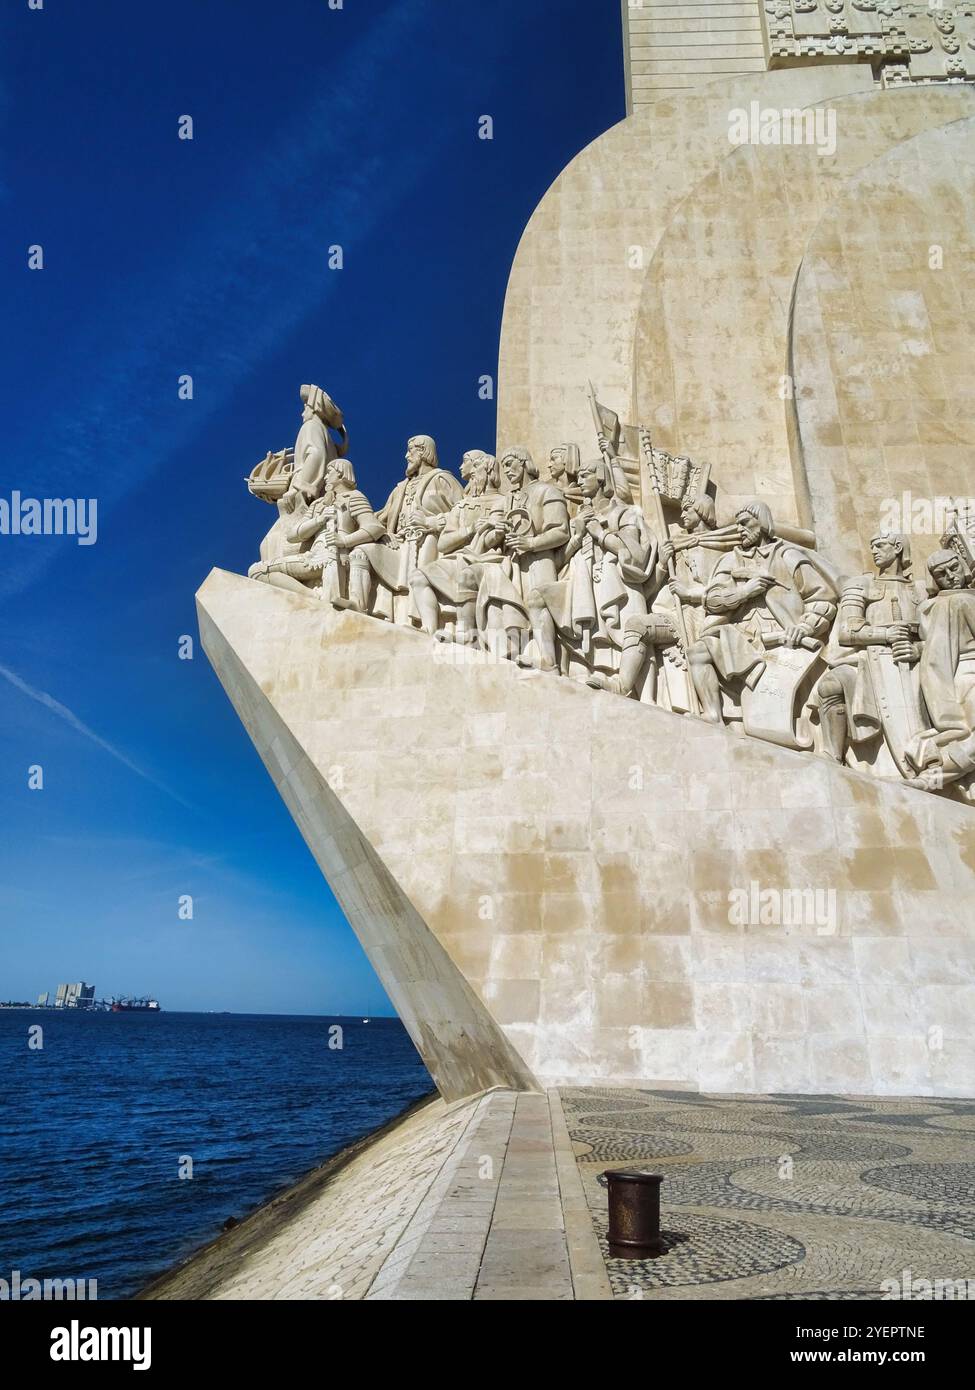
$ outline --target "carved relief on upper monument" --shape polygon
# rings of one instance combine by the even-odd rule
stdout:
[[[763,39],[770,69],[825,61],[867,61],[880,70],[884,83],[975,79],[975,5],[970,3],[931,5],[888,0],[766,0],[762,8]]]

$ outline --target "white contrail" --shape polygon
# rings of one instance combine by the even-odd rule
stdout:
[[[49,710],[75,730],[125,766],[141,778],[164,792],[191,811],[193,807],[175,792],[136,764],[129,757],[90,728],[67,707],[48,693],[32,686],[10,669],[0,665],[0,676],[26,696]]]

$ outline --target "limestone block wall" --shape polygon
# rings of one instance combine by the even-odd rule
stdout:
[[[628,112],[633,113],[663,95],[686,91],[718,78],[765,71],[766,64],[759,0],[622,0]]]
[[[952,391],[931,361],[937,339],[944,360],[961,363],[975,355],[975,323],[953,294],[971,273],[970,248],[975,226],[975,206],[966,187],[965,163],[952,179],[950,150],[965,145],[965,134],[921,146],[944,152],[926,178],[908,152],[916,137],[965,119],[975,111],[975,89],[946,86],[857,93],[832,101],[837,146],[831,155],[811,145],[744,145],[699,182],[670,221],[644,279],[633,347],[635,417],[650,424],[662,446],[710,461],[724,499],[724,515],[754,496],[764,496],[781,520],[817,523],[821,549],[834,554],[841,543],[833,523],[851,496],[864,491],[872,497],[883,470],[876,467],[879,448],[898,443],[916,454],[919,439],[912,412],[941,414],[941,405],[963,387],[949,367]],[[812,421],[801,402],[815,390],[822,443],[839,440],[845,427],[854,451],[832,456],[840,466],[834,471],[820,454],[817,496],[834,496],[833,510],[814,509],[801,449],[790,442],[789,418],[799,397],[801,418]],[[832,347],[816,340],[817,307],[804,295],[792,302],[796,277],[808,267],[822,266],[828,319],[836,325]],[[869,228],[885,228],[864,249],[858,290],[844,297],[840,220],[852,241],[870,242]],[[955,284],[928,271],[924,224],[953,247]],[[877,399],[901,398],[900,410],[859,407],[871,391]],[[792,339],[812,339],[799,364],[789,354]],[[819,245],[835,254],[838,278],[830,281]],[[830,413],[824,373],[843,408]],[[915,491],[926,487],[930,474],[923,464],[915,474]],[[899,301],[924,319],[921,331],[897,306]],[[861,337],[873,347],[871,361],[857,360]],[[959,470],[949,466],[944,483],[960,490]],[[865,565],[863,552],[846,556],[854,573]],[[904,226],[914,209],[914,227]]]
[[[836,557],[852,569],[880,525],[890,525],[888,502],[898,499],[904,524],[910,526],[916,559],[936,548],[943,528],[943,508],[923,509],[926,500],[975,497],[975,389],[971,377],[975,348],[975,93],[949,101],[974,113],[900,143],[845,184],[809,238],[797,279],[789,338],[790,367],[796,384],[793,408],[797,458],[808,485],[812,521],[820,535],[829,536]],[[893,94],[901,111],[901,96],[917,99],[917,89]]]
[[[369,731],[378,725],[375,694],[370,706],[367,668],[346,685],[339,704],[332,703],[327,690],[342,687],[341,633],[336,633],[327,659],[321,649],[321,632],[302,623],[276,630],[277,621],[290,617],[274,600],[269,606],[263,593],[252,607],[253,592],[265,587],[215,570],[197,600],[201,639],[208,656],[259,753],[445,1100],[453,1100],[499,1086],[533,1088],[534,1078],[423,921],[384,861],[332,787],[344,783],[346,772],[359,793],[376,786],[378,741],[370,744]],[[405,764],[381,780],[404,820],[418,832],[434,807],[414,800]],[[356,710],[362,733],[342,749],[334,743],[331,762],[314,733],[324,717],[340,735],[343,721],[354,722]],[[268,695],[290,691],[289,718],[283,718]],[[282,596],[299,611],[304,601]],[[326,667],[333,675],[328,682],[319,679]],[[414,771],[414,782],[430,781]],[[308,717],[295,719],[302,705]]]
[[[560,175],[532,215],[521,240],[509,277],[502,324],[498,379],[498,445],[526,444],[542,461],[556,442],[579,441],[585,456],[596,449],[585,381],[591,377],[605,403],[635,423],[636,330],[644,282],[669,223],[698,183],[724,165],[737,152],[729,140],[729,111],[748,108],[753,99],[771,107],[815,106],[872,86],[870,68],[854,65],[718,80],[692,93],[662,97],[612,128],[578,155]],[[665,413],[645,423],[665,427],[671,417],[667,392],[671,367],[658,368],[654,357],[653,407]]]
[[[575,440],[594,451],[586,380],[624,419],[649,426],[656,445],[711,465],[723,520],[743,501],[763,496],[780,520],[810,526],[843,571],[858,572],[868,564],[864,542],[884,520],[880,504],[908,491],[926,498],[972,495],[973,398],[965,373],[975,354],[975,317],[970,313],[975,237],[971,120],[975,117],[975,88],[968,84],[935,84],[880,90],[864,64],[779,72],[713,83],[692,95],[660,99],[602,136],[567,167],[537,208],[519,246],[506,295],[499,368],[498,445],[525,442],[542,460],[556,442]],[[780,114],[782,143],[730,143],[728,113],[752,106]],[[784,144],[789,110],[819,113],[825,143]],[[918,560],[938,544],[940,529],[918,536]]]
[[[442,1090],[452,1097],[493,1084],[623,1082],[713,1090],[969,1095],[975,1079],[975,814],[965,806],[576,684],[438,643],[419,634],[214,570],[197,597],[204,646],[300,828]],[[806,906],[798,920],[780,906],[798,889]]]

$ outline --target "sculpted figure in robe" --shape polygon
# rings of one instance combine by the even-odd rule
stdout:
[[[579,485],[578,477],[580,465],[580,454],[579,445],[572,443],[558,445],[551,450],[549,460],[549,474],[552,481],[561,488],[566,498],[570,517],[574,516],[582,500],[582,492]]]
[[[439,467],[435,442],[427,435],[409,439],[406,454],[406,476],[394,489],[383,508],[377,515],[386,532],[385,540],[358,545],[351,553],[350,562],[354,569],[368,572],[360,581],[370,596],[369,611],[378,617],[406,624],[420,624],[420,616],[412,590],[421,567],[437,557],[437,537],[443,529],[447,514],[462,495],[462,486],[454,475]]]
[[[446,641],[450,637],[463,644],[477,644],[479,626],[487,626],[501,627],[499,605],[488,605],[487,598],[497,588],[485,572],[485,566],[500,575],[504,560],[505,500],[500,491],[500,466],[496,458],[476,449],[464,454],[460,468],[461,477],[466,483],[464,494],[445,516],[444,526],[437,537],[437,558],[420,566],[412,588],[424,631]],[[452,635],[443,621],[443,607],[449,605],[457,615]]]
[[[837,620],[825,657],[829,668],[819,681],[816,690],[825,752],[837,761],[844,764],[849,750],[872,744],[881,731],[894,761],[905,776],[909,773],[903,757],[908,744],[922,729],[917,665],[921,650],[918,641],[920,607],[927,597],[926,587],[912,578],[910,541],[906,535],[882,532],[871,539],[870,546],[877,573],[861,575],[844,584]]]
[[[501,625],[510,633],[517,632],[526,616],[530,627],[532,642],[517,658],[521,664],[544,670],[557,670],[556,632],[554,619],[540,591],[557,580],[557,554],[569,541],[569,519],[566,499],[561,489],[552,482],[540,480],[537,466],[526,448],[512,448],[503,455],[500,464],[511,490],[505,497],[505,550],[509,560],[511,593],[498,599],[502,607]]]
[[[300,398],[303,403],[302,423],[295,443],[293,468],[287,491],[279,504],[280,511],[285,514],[300,512],[321,496],[324,488],[327,466],[333,459],[346,455],[348,443],[341,411],[321,388],[315,385],[303,385],[300,389]],[[342,442],[337,446],[329,431],[329,426],[341,432]]]
[[[625,625],[619,674],[603,677],[596,673],[588,683],[629,697],[639,697],[642,687],[649,702],[657,699],[658,672],[657,651],[675,652],[679,631],[675,613],[677,602],[681,604],[689,641],[696,640],[701,623],[705,590],[719,557],[728,546],[711,538],[716,526],[715,503],[709,495],[687,496],[680,507],[681,532],[661,544],[654,582],[655,596],[650,612],[630,616]],[[675,709],[687,710],[686,673],[686,653],[679,653],[684,669],[672,661],[664,677],[670,682],[665,703]],[[672,559],[676,566],[675,579],[667,581],[668,567]]]
[[[276,560],[301,554],[307,547],[293,540],[294,524],[310,505],[323,496],[327,466],[333,459],[346,456],[348,439],[341,411],[324,391],[316,385],[302,385],[299,392],[303,407],[301,424],[292,453],[290,474],[284,492],[274,491],[274,483],[280,480],[288,463],[287,451],[268,456],[253,470],[249,480],[251,490],[266,500],[276,497],[278,520],[260,546],[261,564],[252,568],[251,577],[263,578],[263,573],[254,573]],[[331,430],[340,434],[337,443]]]
[[[938,591],[922,608],[920,620],[922,651],[919,670],[921,691],[929,725],[908,749],[907,760],[915,774],[910,784],[932,791],[975,773],[975,587],[975,575],[955,550],[939,550],[929,557],[928,569]]]
[[[352,607],[362,612],[368,611],[368,571],[355,571],[349,564],[349,553],[360,544],[380,542],[386,533],[364,494],[357,489],[354,470],[350,460],[335,458],[326,467],[323,495],[300,514],[289,534],[289,541],[301,549],[298,553],[251,568],[251,577],[274,586],[305,594],[313,594],[337,605]]]
[[[689,669],[705,720],[723,723],[722,687],[739,687],[745,731],[788,747],[811,746],[796,737],[795,704],[798,692],[830,630],[837,611],[836,591],[818,566],[814,553],[776,538],[771,510],[761,501],[753,501],[737,513],[738,545],[718,560],[703,597],[704,616],[697,640],[691,644],[688,656]],[[762,690],[762,681],[771,665],[775,674]]]
[[[541,593],[563,641],[563,672],[570,673],[573,658],[578,657],[590,671],[597,666],[616,667],[623,644],[624,626],[636,615],[646,615],[647,590],[656,570],[658,544],[641,509],[618,498],[614,470],[605,458],[581,464],[577,478],[583,501],[570,523],[570,538],[561,555],[562,572],[559,581],[541,586]]]

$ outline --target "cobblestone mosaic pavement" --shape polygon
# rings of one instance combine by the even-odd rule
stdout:
[[[560,1090],[563,1111],[614,1297],[657,1299],[882,1299],[885,1281],[969,1281],[968,1292],[975,1297],[975,1103],[958,1100],[880,1100],[830,1096],[720,1097],[683,1093],[591,1088]],[[606,1243],[606,1194],[596,1179],[608,1167],[630,1167],[663,1174],[661,1210],[668,1251],[654,1261],[609,1260]]]

